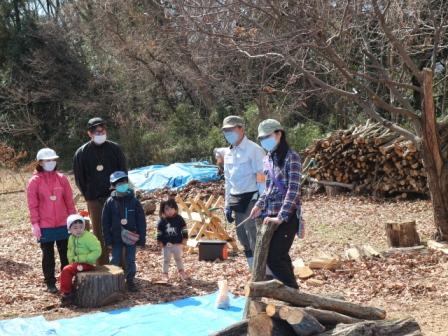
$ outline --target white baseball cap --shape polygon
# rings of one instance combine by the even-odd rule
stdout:
[[[70,226],[76,221],[81,221],[85,226],[85,222],[84,217],[78,214],[71,214],[73,215],[69,215],[67,219],[67,229],[70,229]]]
[[[59,158],[59,157],[53,149],[47,148],[43,148],[38,151],[36,158],[38,161],[41,160],[50,160]]]

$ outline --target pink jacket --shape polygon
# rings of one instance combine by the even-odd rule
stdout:
[[[76,213],[71,186],[66,176],[56,171],[51,172],[35,172],[29,181],[27,189],[27,194],[28,206],[30,214],[31,224],[38,224],[40,228],[53,228],[65,226],[68,215]]]

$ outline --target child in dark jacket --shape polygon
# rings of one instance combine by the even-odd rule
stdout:
[[[136,273],[136,265],[135,261],[136,251],[136,246],[145,247],[146,231],[146,221],[143,209],[141,204],[134,195],[133,191],[129,187],[127,173],[120,171],[116,171],[110,177],[111,189],[114,190],[105,203],[102,214],[102,227],[105,244],[112,253],[111,263],[120,267],[121,258],[123,247],[126,252],[125,269],[126,281],[128,290],[132,292],[138,291],[134,281]]]
[[[178,206],[174,199],[170,199],[161,202],[159,215],[160,219],[157,225],[157,241],[160,247],[163,251],[163,268],[162,268],[164,280],[169,281],[169,276],[168,272],[172,255],[174,257],[179,274],[183,280],[187,279],[187,277],[182,260],[183,248],[188,238],[188,233],[185,221],[178,213]]]

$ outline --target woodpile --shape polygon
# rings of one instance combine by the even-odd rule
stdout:
[[[182,198],[193,198],[199,195],[199,197],[202,201],[206,201],[211,195],[217,198],[220,196],[224,196],[224,183],[222,179],[218,181],[210,182],[204,182],[192,181],[186,186],[180,190],[177,191],[166,188],[157,190],[150,192],[139,190],[136,191],[136,195],[139,200],[143,203],[148,203],[148,209],[152,208],[152,204],[158,204],[161,200],[169,198],[169,197],[174,198],[178,196]],[[155,210],[150,209],[153,213]],[[152,212],[148,211],[148,215]]]
[[[303,174],[306,178],[310,178],[327,187],[340,188],[347,188],[359,193],[367,193],[381,196],[396,195],[411,193],[428,194],[427,177],[418,150],[414,144],[379,124],[368,121],[365,125],[353,127],[347,130],[336,131],[324,139],[318,140],[304,152]]]
[[[301,336],[322,335],[346,336],[355,335],[359,336],[376,335],[388,335],[415,336],[422,335],[420,328],[416,321],[411,318],[399,320],[384,320],[387,312],[378,308],[356,304],[328,296],[311,294],[288,287],[276,280],[252,282],[246,286],[246,296],[252,300],[251,311],[247,319],[227,328],[221,332],[212,334],[216,336],[227,335],[270,336],[274,335],[291,336],[297,335]]]

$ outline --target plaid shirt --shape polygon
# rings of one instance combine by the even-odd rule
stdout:
[[[262,217],[266,216],[277,217],[286,223],[291,213],[300,210],[300,190],[301,168],[301,163],[299,155],[294,150],[289,149],[286,155],[283,168],[279,168],[277,157],[270,154],[265,157],[264,162],[264,172],[266,176],[266,187],[256,204],[262,211]],[[270,171],[274,162],[274,166],[273,171],[276,178],[284,187],[283,194],[276,184],[272,181]]]

